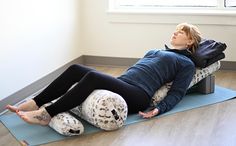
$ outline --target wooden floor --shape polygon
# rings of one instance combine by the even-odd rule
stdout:
[[[236,146],[236,99],[225,101],[225,102],[191,110],[182,112],[156,119],[151,119],[145,122],[142,122],[124,127],[118,130],[110,132],[101,132],[84,136],[82,135],[66,140],[47,144],[44,146],[59,146],[57,145],[73,146],[77,145],[84,146],[151,146]],[[219,71],[215,73],[216,77],[216,84],[231,89],[236,90],[236,71]],[[0,146],[14,146],[20,145],[2,124],[0,126]],[[120,75],[127,67],[112,67],[92,66],[96,69],[114,76]]]

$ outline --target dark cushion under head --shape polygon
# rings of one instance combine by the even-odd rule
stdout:
[[[227,47],[225,43],[214,41],[216,40],[204,39],[199,43],[199,45],[196,51],[193,55],[193,60],[197,68],[198,67],[204,68],[212,64],[217,61],[222,59],[225,58],[225,54],[223,52],[226,48]]]

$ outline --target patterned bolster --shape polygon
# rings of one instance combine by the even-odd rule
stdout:
[[[119,95],[110,91],[106,90],[94,90],[80,106],[76,107],[69,112],[71,112],[95,126],[102,129],[107,130],[114,130],[119,128],[123,126],[127,117],[128,109],[127,110],[127,105],[124,99]],[[57,115],[53,117],[49,125],[52,128],[61,134],[66,136],[79,135],[83,133],[84,129],[84,128],[80,121],[66,112]]]
[[[49,124],[49,126],[53,128],[54,130],[63,135],[69,136],[78,135],[82,134],[84,131],[84,127],[80,121],[71,115],[67,112],[62,113],[58,114],[52,118]]]
[[[201,81],[201,80],[205,78],[211,74],[216,71],[220,68],[220,61],[219,61],[205,68],[199,69],[201,68],[197,68],[196,71],[195,75],[194,75],[192,80],[189,86],[189,88]],[[168,94],[166,93],[170,90],[172,83],[171,81],[170,83],[168,83],[164,85],[158,90],[157,90],[152,98],[152,101],[151,106],[153,106],[157,105],[160,101],[164,99],[164,97]]]
[[[83,103],[79,106],[71,110],[71,112],[72,112],[93,125],[99,128],[106,130],[114,130],[119,128],[123,126],[125,121],[126,120],[128,111],[126,102],[125,101],[121,96],[113,92],[107,90],[103,90],[99,89],[101,90],[94,90]]]
[[[58,114],[52,118],[49,124],[50,127],[59,133],[66,136],[80,135],[81,134],[84,132],[84,127],[82,123],[77,119],[73,116],[67,112],[63,112]],[[51,104],[57,100],[55,100],[42,106],[43,107],[49,106]]]

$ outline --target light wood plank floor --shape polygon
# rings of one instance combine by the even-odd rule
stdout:
[[[110,132],[103,132],[87,135],[83,135],[62,141],[47,144],[44,146],[56,146],[60,145],[71,146],[79,145],[84,146],[129,146],[133,145],[138,146],[205,146],[236,146],[236,99],[225,101],[225,102],[191,110],[182,112],[156,119],[151,119],[145,122],[142,122],[124,127],[118,130]],[[236,71],[218,71],[215,73],[216,77],[216,84],[231,89],[236,90]],[[20,145],[2,124],[0,124],[0,146],[14,146]],[[113,67],[91,66],[103,72],[116,76],[120,75],[127,67]]]

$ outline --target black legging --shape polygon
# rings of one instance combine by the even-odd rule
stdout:
[[[149,106],[150,100],[146,93],[141,89],[135,86],[129,84],[121,80],[116,78],[99,72],[90,68],[80,65],[72,65],[56,79],[44,90],[38,95],[33,99],[39,107],[61,96],[61,98],[51,105],[45,108],[50,115],[52,117],[59,113],[67,111],[79,105],[96,89],[105,89],[121,95],[126,102],[128,107],[128,113],[135,113],[139,111],[144,110]],[[73,84],[78,83],[70,90],[69,89]]]

